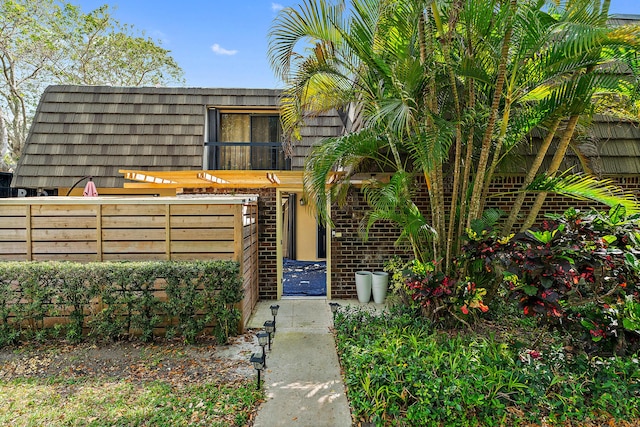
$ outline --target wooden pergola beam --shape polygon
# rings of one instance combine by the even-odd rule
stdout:
[[[125,179],[133,182],[125,182],[124,188],[259,188],[295,186],[302,186],[304,171],[267,171],[245,170],[215,170],[147,171],[121,169],[119,172],[124,174]],[[337,182],[345,174],[341,172],[334,172],[327,178],[327,185],[331,185]]]

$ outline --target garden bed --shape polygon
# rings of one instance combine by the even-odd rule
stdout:
[[[533,324],[529,319],[510,316],[503,312],[494,319],[478,319],[472,329],[438,330],[413,312],[375,314],[355,308],[341,311],[335,318],[337,346],[353,415],[356,422],[377,425],[470,426],[566,427],[573,426],[611,426],[626,427],[640,425],[640,367],[637,355],[613,357],[592,357],[570,346],[559,333]]]

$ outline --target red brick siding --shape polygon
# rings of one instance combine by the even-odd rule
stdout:
[[[332,298],[355,298],[355,272],[361,270],[378,271],[382,269],[385,261],[394,255],[400,255],[407,259],[411,257],[410,250],[399,248],[394,245],[400,231],[390,224],[376,224],[369,233],[369,242],[363,242],[358,235],[358,224],[366,209],[366,204],[360,192],[352,188],[345,208],[333,207],[332,213],[336,233],[341,233],[342,237],[332,239],[332,270],[331,274],[332,286]],[[487,199],[485,208],[499,208],[508,212],[517,197],[516,190],[520,188],[524,178],[519,176],[498,177],[491,186],[490,194],[497,195]],[[571,207],[584,210],[591,208],[606,209],[606,207],[590,201],[580,201],[566,197],[551,194],[546,197],[543,213],[555,212],[560,213]],[[640,176],[616,178],[621,187],[640,196]],[[421,191],[415,198],[415,203],[428,213],[428,198],[425,191]],[[525,200],[522,210],[524,216],[533,203],[535,196],[529,196]]]
[[[395,243],[400,231],[390,223],[376,223],[370,231],[368,241],[364,242],[358,233],[359,223],[368,207],[359,190],[351,189],[346,205],[341,208],[335,205],[332,209],[332,216],[335,226],[334,231],[342,236],[332,238],[331,255],[332,268],[331,277],[332,284],[331,297],[337,299],[356,298],[355,272],[360,270],[381,271],[386,260],[397,254],[409,260],[411,256],[410,248],[397,247]],[[274,188],[266,189],[234,189],[234,193],[258,194],[259,252],[259,299],[264,300],[273,300],[277,298],[276,192]],[[521,186],[523,178],[518,176],[498,177],[492,185],[491,193],[498,196],[488,198],[485,208],[500,208],[506,211],[510,209],[516,196],[513,192]],[[545,202],[544,212],[562,212],[570,207],[585,209],[592,207],[604,208],[589,201],[579,201],[561,196],[549,195]],[[640,196],[640,176],[617,178],[620,186]],[[426,191],[421,191],[415,199],[416,204],[428,213],[428,199]],[[522,210],[526,214],[534,199],[533,195],[526,200]],[[231,190],[213,190],[212,193],[229,193]]]
[[[385,261],[395,254],[400,255],[405,255],[411,250],[407,248],[400,248],[394,245],[399,234],[397,228],[387,223],[376,223],[369,232],[369,241],[363,241],[358,232],[359,223],[367,209],[367,205],[359,191],[351,189],[345,207],[341,208],[334,206],[331,211],[336,233],[342,237],[332,237],[331,256],[331,297],[339,299],[356,297],[355,278],[355,272],[361,270],[382,271]]]

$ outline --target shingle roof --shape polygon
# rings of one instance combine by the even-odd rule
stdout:
[[[81,176],[92,175],[98,187],[122,187],[124,181],[118,169],[169,170],[202,169],[206,106],[259,108],[270,107],[277,108],[280,94],[279,90],[261,89],[178,88],[82,86],[49,86],[42,96],[32,126],[17,167],[12,186],[24,188],[45,188],[70,187]],[[342,128],[338,114],[311,119],[303,133],[305,137],[294,153],[298,156],[304,156],[308,147],[318,141],[319,137],[339,134]],[[301,168],[303,159],[293,157],[292,164],[294,168]]]
[[[155,170],[187,170],[202,169],[204,136],[207,106],[230,107],[277,107],[280,91],[268,89],[148,88],[76,86],[51,86],[43,94],[11,186],[23,188],[46,188],[69,187],[82,176],[92,175],[98,187],[122,188],[124,181],[118,169]],[[640,127],[635,123],[599,116],[594,121],[591,131],[597,152],[589,158],[594,171],[605,176],[640,174]],[[310,147],[328,136],[340,135],[344,126],[336,113],[309,119],[306,127],[300,131],[304,139],[293,147],[292,168],[300,170]],[[519,152],[525,160],[501,167],[502,173],[524,173],[537,148],[534,144],[524,144]],[[569,151],[561,170],[579,164],[577,156]],[[546,160],[547,165],[554,151],[552,147]]]
[[[621,25],[636,24],[640,23],[640,15],[636,14],[614,14],[610,16],[608,22],[613,25]]]
[[[635,175],[640,174],[640,128],[638,123],[600,115],[596,115],[588,130],[588,137],[593,143],[584,149],[584,154],[588,156],[589,166],[596,175],[607,176]],[[522,144],[516,152],[521,156],[521,161],[502,165],[501,172],[506,173],[525,173],[536,154],[536,150],[542,136],[539,132],[534,132],[531,144]],[[640,25],[640,15],[634,14],[616,14],[610,16],[609,23],[613,25]],[[572,168],[577,172],[583,171],[578,155],[570,149],[566,154],[560,170],[564,171]],[[540,171],[546,170],[550,163],[555,150],[556,144],[551,145]]]
[[[595,115],[586,133],[587,144],[583,145],[578,141],[578,145],[582,153],[586,156],[593,173],[597,175],[610,177],[615,176],[640,174],[640,128],[638,123],[618,119],[611,117]],[[539,146],[541,135],[537,131],[529,144],[521,144],[516,153],[521,157],[519,161],[504,164],[501,168],[502,173],[526,173],[528,166],[536,155],[536,151]],[[573,150],[569,149],[560,169],[562,171],[572,168],[577,172],[583,172],[578,156]],[[555,152],[556,142],[550,146],[540,171],[546,170]]]

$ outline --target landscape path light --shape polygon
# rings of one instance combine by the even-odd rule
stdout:
[[[329,302],[329,306],[330,306],[333,317],[334,321],[335,320],[335,316],[340,306],[340,304],[335,302]]]
[[[273,315],[274,333],[276,330],[276,317],[278,313],[278,310],[280,306],[276,304],[277,305],[272,305],[270,306],[271,314]]]
[[[258,353],[253,353],[250,359],[250,361],[253,365],[253,366],[257,371],[257,388],[259,391],[260,387],[260,374],[262,369],[264,369],[264,360],[263,356]]]
[[[264,368],[268,367],[267,366],[266,363],[266,359],[265,346],[267,345],[269,338],[269,334],[266,332],[262,331],[257,334],[258,342],[262,349],[263,361]]]
[[[273,321],[265,321],[264,324],[265,330],[269,335],[268,343],[269,347],[270,352],[271,348],[272,334],[275,333],[275,325]]]

